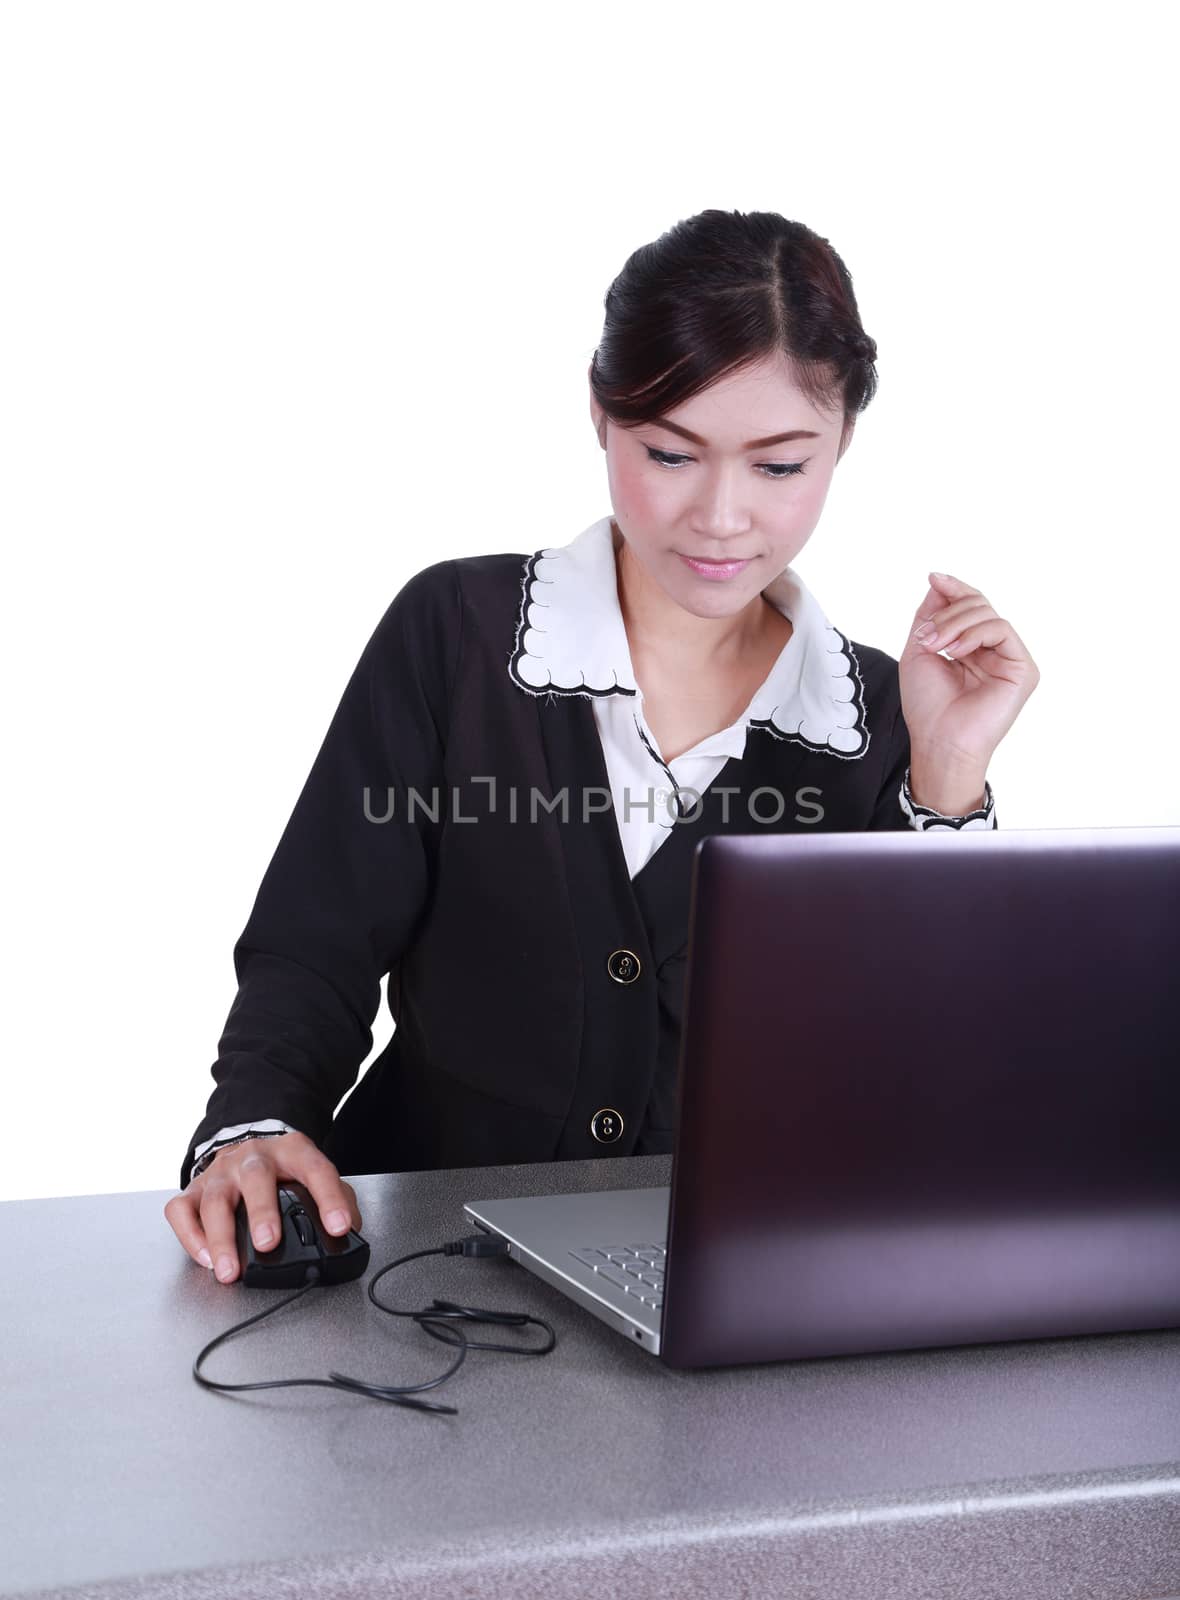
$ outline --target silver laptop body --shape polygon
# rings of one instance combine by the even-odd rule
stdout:
[[[925,834],[711,835],[695,851],[671,1187],[472,1201],[463,1208],[476,1225],[507,1238],[513,1258],[668,1365],[691,1367],[1180,1325],[1180,827]]]

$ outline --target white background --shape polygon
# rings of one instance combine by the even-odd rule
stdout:
[[[932,568],[979,586],[1028,643],[1043,679],[990,768],[1002,828],[1179,823],[1172,641],[1177,593],[1175,121],[1171,5],[807,6],[595,4],[571,18],[554,5],[180,4],[41,4],[0,11],[3,639],[6,699],[3,1199],[175,1186],[234,991],[230,950],[359,652],[405,579],[436,559],[565,543],[611,507],[585,384],[607,287],[632,250],[703,207],[778,210],[829,238],[850,269],[881,379],[798,570],[842,631],[898,655]]]

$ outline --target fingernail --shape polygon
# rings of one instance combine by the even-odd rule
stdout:
[[[255,1237],[256,1242],[260,1247],[267,1248],[271,1243],[274,1236],[272,1228],[269,1224],[263,1224],[256,1230]]]
[[[234,1270],[234,1262],[227,1256],[223,1256],[218,1260],[216,1274],[220,1280],[225,1281],[232,1278]]]
[[[347,1213],[342,1210],[334,1210],[327,1215],[326,1222],[329,1230],[334,1233],[341,1233],[347,1230],[350,1220]]]
[[[212,1267],[212,1261],[208,1249],[202,1248],[198,1254],[198,1259],[201,1265],[207,1269]]]
[[[920,642],[931,644],[938,638],[937,631],[933,629],[929,623],[923,623],[914,630],[914,637]]]

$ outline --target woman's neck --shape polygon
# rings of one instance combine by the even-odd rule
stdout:
[[[716,619],[697,617],[676,603],[640,566],[612,522],[612,537],[616,558],[617,594],[633,661],[642,658],[687,679],[731,670],[753,655],[761,655],[769,643],[780,640],[791,627],[776,609],[759,594],[735,616]]]

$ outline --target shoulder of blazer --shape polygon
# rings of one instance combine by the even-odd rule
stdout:
[[[448,695],[453,687],[464,634],[473,623],[488,619],[510,638],[515,624],[523,568],[527,556],[507,554],[444,559],[414,573],[388,603],[369,640],[368,653],[387,663],[392,660],[413,661],[424,678],[444,686]]]
[[[512,657],[524,602],[526,568],[532,557],[522,553],[498,553],[458,558],[449,563],[453,581],[457,586],[462,636],[460,655],[477,673],[486,671],[491,661],[503,664],[507,683],[507,670]]]
[[[480,618],[498,623],[506,622],[511,629],[515,629],[523,592],[525,568],[531,557],[522,553],[499,553],[456,558],[448,564],[452,568],[464,605],[476,611]]]
[[[526,555],[507,553],[445,559],[422,569],[408,579],[387,606],[367,646],[378,713],[393,726],[399,718],[393,702],[399,694],[411,693],[426,705],[440,735],[449,727],[461,675],[487,673],[489,660],[510,662],[520,608]]]
[[[471,609],[478,617],[515,626],[521,598],[525,565],[530,558],[523,554],[506,553],[452,558],[435,563],[421,570],[408,580],[393,601],[390,609],[410,607],[418,614],[425,612],[449,622],[452,627],[461,627],[466,620],[460,613]]]

